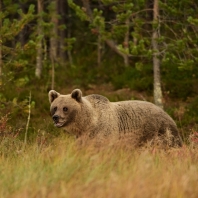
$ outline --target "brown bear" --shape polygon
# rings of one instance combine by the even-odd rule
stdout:
[[[181,141],[176,124],[170,116],[159,107],[149,102],[136,100],[115,102],[111,102],[105,97],[100,95],[94,94],[83,97],[80,89],[74,89],[71,94],[63,95],[53,90],[49,91],[49,100],[51,104],[50,110],[55,127],[64,128],[64,129],[77,137],[86,137],[89,139],[95,139],[98,144],[107,140],[113,142],[124,138],[129,139],[139,146],[158,137],[169,137],[169,146],[181,146]]]

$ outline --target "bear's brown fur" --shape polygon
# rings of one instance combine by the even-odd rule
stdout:
[[[71,94],[66,95],[62,95],[52,89],[49,93],[49,100],[51,104],[51,113],[55,126],[62,127],[67,131],[79,137],[87,136],[90,139],[94,139],[100,143],[106,140],[115,141],[125,137],[130,139],[138,145],[142,145],[142,144],[152,140],[157,137],[164,137],[168,134],[170,142],[169,143],[170,146],[176,146],[181,145],[181,141],[179,137],[177,126],[171,117],[159,107],[149,102],[135,100],[129,101],[111,102],[104,96],[94,94],[83,97],[80,89],[74,89]]]

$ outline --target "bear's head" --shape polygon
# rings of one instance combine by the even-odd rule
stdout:
[[[82,98],[82,93],[80,89],[74,89],[71,94],[66,95],[62,95],[54,90],[49,91],[49,101],[51,104],[50,110],[51,112],[52,118],[56,127],[66,127],[70,125],[75,122],[77,114],[78,114],[81,108]]]

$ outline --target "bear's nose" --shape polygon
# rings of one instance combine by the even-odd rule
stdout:
[[[55,121],[53,122],[58,122],[59,120],[59,116],[57,115],[55,115],[51,118]]]

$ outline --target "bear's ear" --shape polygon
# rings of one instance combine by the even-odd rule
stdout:
[[[49,102],[52,103],[60,94],[54,90],[50,90],[48,94],[49,98]]]
[[[82,100],[82,93],[80,89],[76,89],[72,91],[71,96],[72,98],[79,102],[83,101]]]

